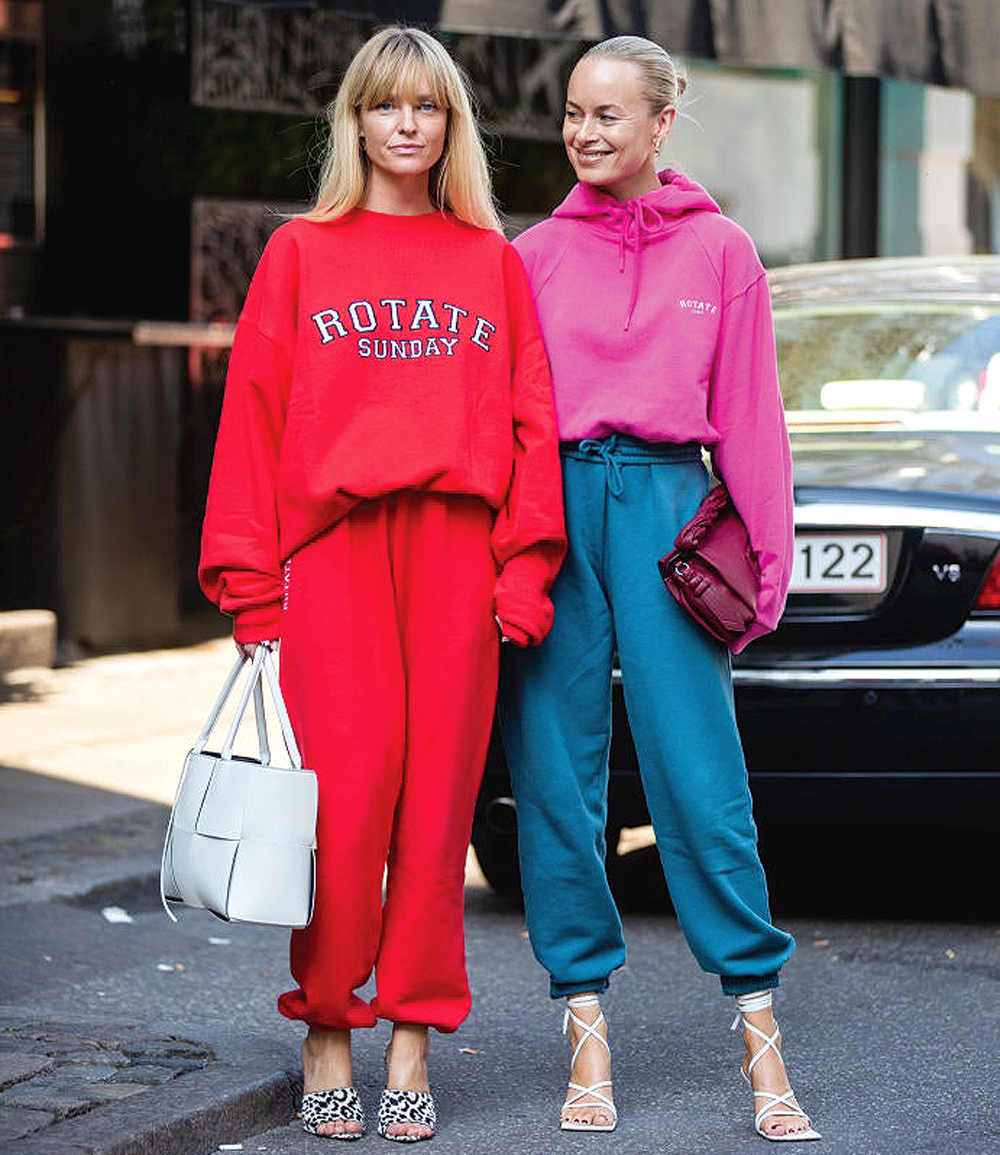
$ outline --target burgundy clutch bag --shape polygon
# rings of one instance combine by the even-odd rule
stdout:
[[[712,488],[701,503],[695,515],[678,534],[672,550],[657,563],[667,590],[694,619],[714,636],[728,645],[742,636],[755,620],[757,599],[760,586],[760,572],[756,557],[750,546],[746,529],[725,487],[720,484]]]

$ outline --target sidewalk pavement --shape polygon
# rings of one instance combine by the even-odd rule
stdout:
[[[19,669],[0,677],[0,926],[11,950],[50,918],[61,917],[49,900],[83,902],[113,920],[120,895],[154,894],[166,821],[184,756],[216,695],[233,657],[232,641],[222,638],[179,649],[96,657],[61,669]],[[129,1021],[83,1004],[78,1017],[52,1016],[9,993],[9,975],[0,985],[0,1152],[22,1155],[67,1155],[75,1153],[186,1155],[286,1122],[293,1117],[299,1061],[293,1048],[268,1039],[199,1026]]]
[[[115,654],[82,660],[60,669],[27,668],[0,675],[0,764],[131,796],[170,805],[185,755],[210,708],[235,655],[231,640],[217,638],[177,649]],[[10,813],[6,806],[0,821],[0,837],[11,837],[11,822],[31,822],[29,812]]]

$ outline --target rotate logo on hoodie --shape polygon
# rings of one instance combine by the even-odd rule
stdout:
[[[419,297],[412,302],[402,298],[384,298],[375,303],[365,299],[351,302],[346,309],[324,308],[311,315],[322,344],[355,337],[357,353],[362,358],[409,360],[439,356],[454,356],[456,346],[461,342],[468,342],[489,353],[490,339],[497,327],[492,322],[454,303]],[[373,335],[380,330],[399,335],[383,337]]]
[[[677,303],[682,310],[688,310],[696,314],[703,315],[712,315],[716,314],[718,310],[718,306],[709,301],[690,298],[680,298]]]

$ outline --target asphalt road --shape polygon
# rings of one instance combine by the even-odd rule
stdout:
[[[996,1093],[998,1084],[997,957],[1000,935],[992,925],[845,920],[813,917],[784,920],[800,947],[786,969],[779,1008],[794,1085],[824,1135],[822,1151],[880,1155],[923,1153],[982,1155],[1000,1140]],[[4,907],[1,959],[5,1000],[36,1005],[54,1018],[86,1011],[257,1034],[294,1049],[302,1031],[278,1017],[273,1002],[287,982],[284,931],[222,924],[201,912],[183,911],[178,927],[166,922],[151,885],[74,902],[56,899]],[[730,1008],[713,979],[698,971],[671,916],[634,911],[625,917],[630,955],[605,1001],[616,1059],[615,1076],[621,1123],[613,1141],[616,1152],[759,1152],[761,1141],[749,1127],[749,1096],[736,1071],[741,1048],[729,1029]],[[600,1139],[560,1133],[553,1124],[567,1067],[558,1006],[550,1001],[525,937],[520,909],[482,888],[467,891],[468,954],[475,1009],[456,1035],[433,1038],[432,1072],[441,1123],[435,1153],[571,1151]],[[386,1028],[356,1039],[356,1082],[372,1112],[380,1088]],[[318,1141],[292,1124],[243,1141],[243,1152],[316,1152]],[[112,924],[101,912],[112,898],[134,921]]]

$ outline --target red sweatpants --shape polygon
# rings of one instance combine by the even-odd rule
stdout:
[[[305,765],[318,772],[317,899],[311,925],[291,935],[291,971],[300,988],[281,995],[278,1008],[285,1016],[330,1029],[370,1027],[380,1018],[454,1031],[469,1013],[470,996],[465,966],[463,918],[464,869],[474,807],[492,723],[497,684],[498,636],[491,605],[496,572],[490,545],[493,511],[479,498],[406,492],[360,503],[343,521],[296,553],[286,567],[286,599],[280,653],[281,682]],[[355,993],[375,970],[377,994],[370,1005]]]

